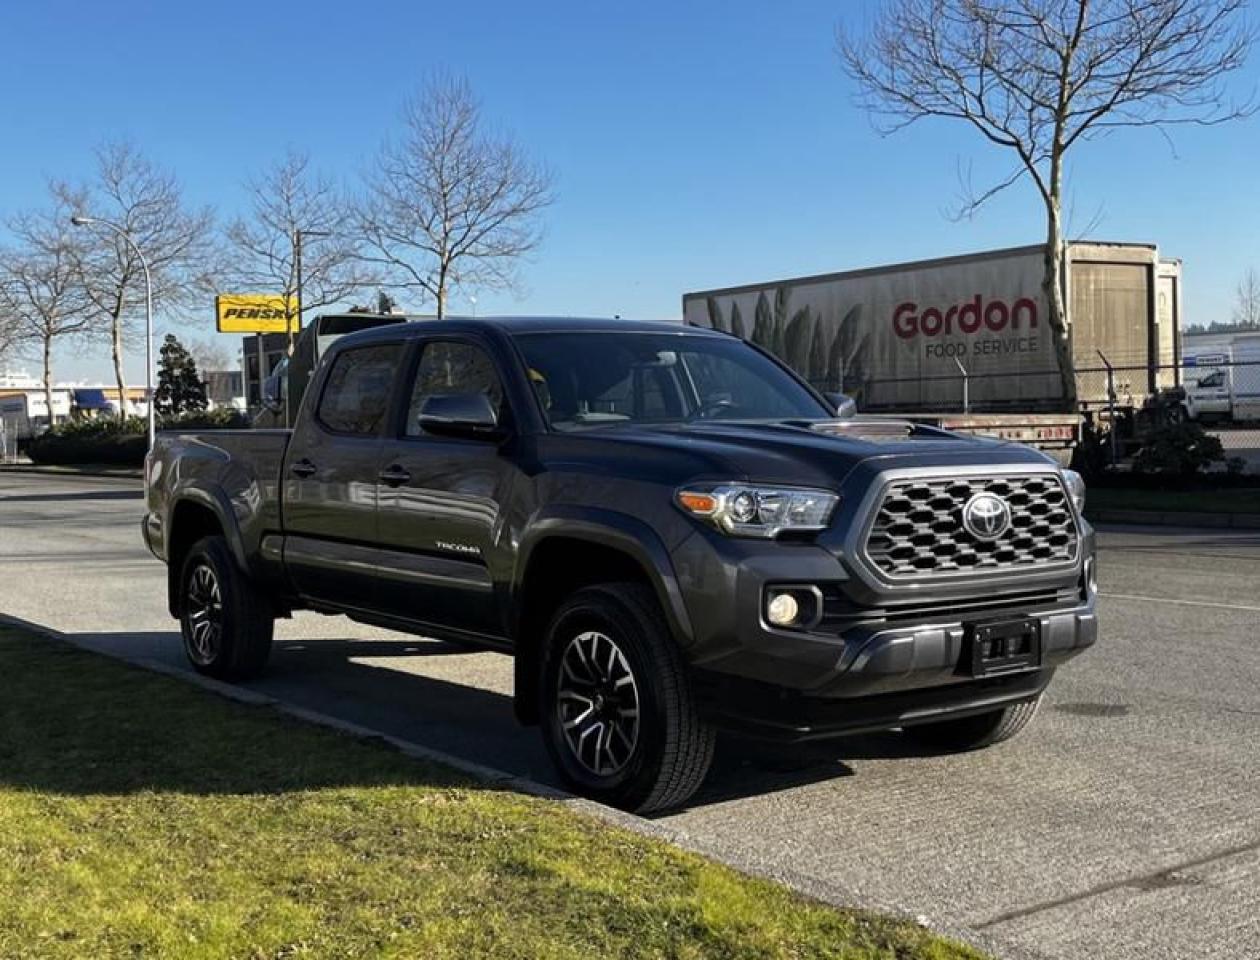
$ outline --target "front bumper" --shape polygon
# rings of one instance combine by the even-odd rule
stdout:
[[[1030,576],[1024,584],[1006,582],[995,592],[978,581],[967,595],[916,590],[874,599],[843,560],[815,544],[756,544],[699,534],[675,549],[675,563],[695,634],[687,651],[706,714],[720,726],[777,738],[802,739],[897,726],[991,710],[1037,696],[1058,667],[1095,643],[1097,637],[1096,594],[1082,567],[1094,554],[1093,531],[1082,529],[1081,566],[1048,579]],[[1036,619],[1040,624],[1041,656],[1038,664],[996,677],[975,678],[971,673],[967,625],[1016,618]],[[776,629],[767,624],[761,610],[768,585],[818,584],[833,601],[821,623],[808,630]]]
[[[789,742],[806,741],[907,726],[984,713],[1029,700],[1042,692],[1053,678],[1054,668],[1044,668],[967,682],[867,696],[828,699],[803,695],[795,691],[727,676],[700,674],[697,678],[707,719],[722,729],[761,739]]]
[[[162,528],[161,516],[155,512],[147,512],[141,521],[142,538],[145,545],[155,558],[165,562],[164,547],[164,538]]]

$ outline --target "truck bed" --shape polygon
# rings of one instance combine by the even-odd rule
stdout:
[[[146,465],[146,497],[150,511],[156,511],[163,502],[173,502],[186,493],[206,502],[212,499],[237,517],[243,537],[242,549],[249,555],[256,551],[265,533],[281,530],[282,472],[291,429],[231,429],[191,432],[160,432]],[[145,528],[146,539],[155,553],[165,558],[165,531]]]

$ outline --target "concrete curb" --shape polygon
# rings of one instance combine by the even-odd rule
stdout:
[[[1086,518],[1094,523],[1187,527],[1235,529],[1260,529],[1260,514],[1242,513],[1238,514],[1209,512],[1175,511],[1154,511],[1119,509],[1106,509],[1091,511],[1086,509]]]
[[[575,812],[653,839],[661,840],[752,877],[777,883],[834,908],[870,912],[916,924],[934,933],[970,945],[1003,960],[1047,960],[1045,955],[995,937],[991,934],[917,914],[902,904],[876,899],[837,883],[787,870],[770,868],[744,855],[717,857],[701,840],[669,826],[571,794],[551,786],[324,713],[289,703],[273,696],[206,677],[148,657],[119,656],[77,641],[74,636],[0,612],[0,624],[15,627],[84,651],[180,681],[244,705],[270,709],[303,722],[334,730],[361,740],[384,744],[411,758],[449,767],[489,785],[557,802]]]

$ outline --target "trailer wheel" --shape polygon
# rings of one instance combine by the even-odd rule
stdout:
[[[195,671],[221,680],[236,681],[251,679],[261,672],[270,655],[274,629],[274,614],[265,597],[238,567],[224,538],[216,535],[203,538],[195,543],[185,559],[181,575],[179,601],[181,632],[186,653]]]
[[[688,673],[651,590],[639,583],[598,585],[580,590],[558,608],[547,632],[540,675],[543,738],[549,753],[566,783],[578,793],[604,803],[641,813],[682,805],[701,784],[711,763],[715,739],[714,729],[699,716]]]

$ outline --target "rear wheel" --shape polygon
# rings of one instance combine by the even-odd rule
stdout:
[[[643,813],[684,803],[702,783],[712,759],[715,733],[699,716],[686,667],[650,590],[638,584],[610,584],[581,589],[558,609],[548,630],[541,673],[542,730],[547,748],[564,780],[575,792],[611,805]]]
[[[983,748],[1012,738],[1024,729],[1036,715],[1042,699],[1040,695],[1034,699],[994,711],[956,719],[916,725],[905,728],[905,734],[932,748],[947,751],[965,751]]]
[[[198,541],[190,550],[183,564],[180,586],[180,613],[181,631],[186,654],[198,672],[223,680],[247,680],[261,672],[270,654],[274,627],[274,615],[266,599],[238,567],[223,537],[211,536]]]

